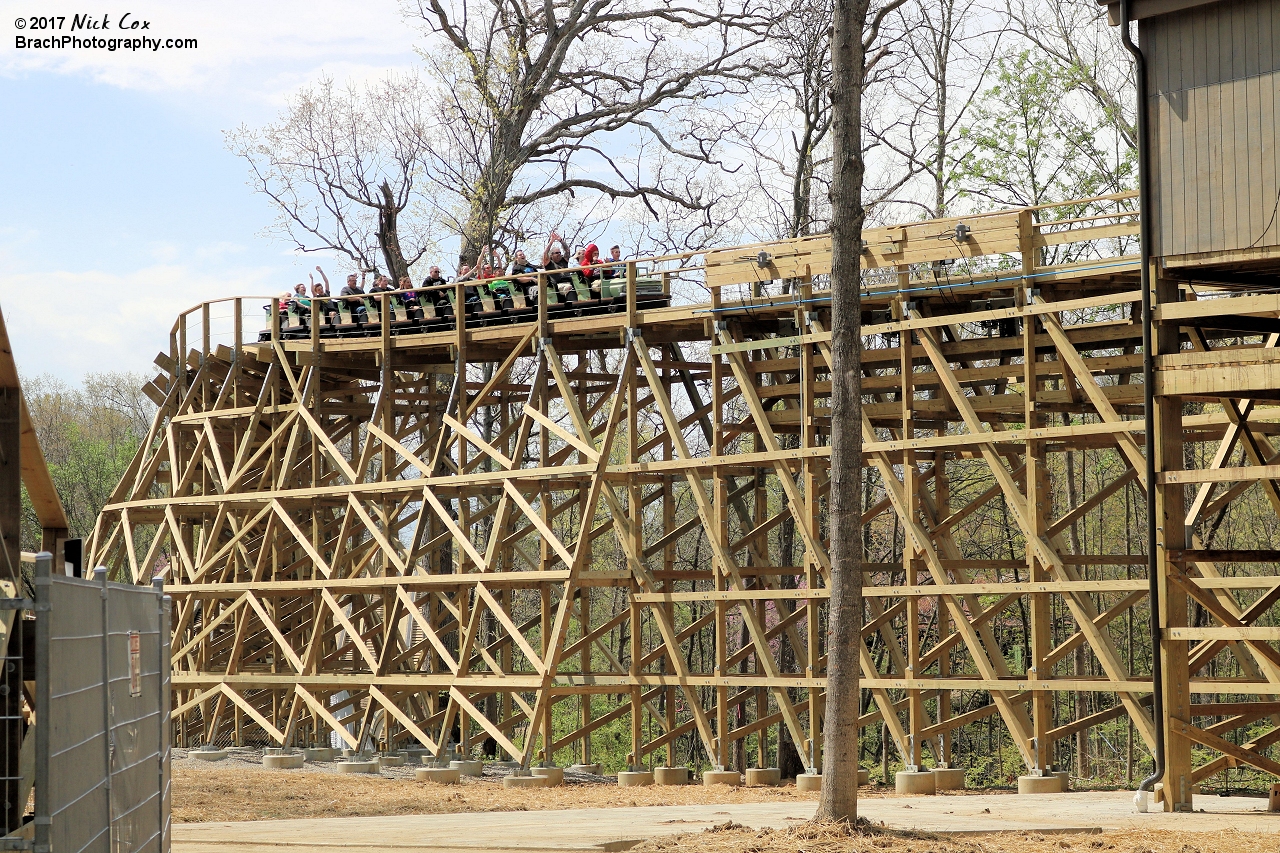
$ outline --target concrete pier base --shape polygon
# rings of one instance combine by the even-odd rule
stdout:
[[[304,755],[300,752],[293,753],[282,753],[268,754],[264,755],[262,763],[265,768],[272,769],[297,769],[303,767],[304,761]]]
[[[571,772],[581,773],[595,775],[601,775],[602,767],[599,763],[593,763],[589,764],[575,764],[566,768]]]
[[[1058,777],[1061,781],[1061,791],[1065,793],[1070,791],[1070,775],[1069,771],[1053,771],[1053,775]]]
[[[716,785],[727,785],[735,787],[742,785],[742,775],[736,771],[728,770],[709,770],[704,772],[703,777],[703,784],[708,787]]]
[[[658,767],[654,769],[653,773],[656,784],[663,786],[685,785],[689,783],[690,777],[688,767]]]
[[[483,775],[483,762],[478,760],[451,760],[448,765],[450,769],[458,770],[461,775],[475,777],[479,777]]]
[[[798,791],[803,792],[820,792],[822,785],[822,774],[803,773],[796,776],[796,786]]]
[[[932,771],[900,771],[895,774],[895,789],[898,794],[911,795],[930,795],[936,793],[935,778]]]
[[[519,776],[512,774],[503,778],[503,789],[522,788],[547,787],[548,781],[546,777],[533,775],[523,776]]]
[[[189,751],[188,756],[193,759],[201,761],[207,761],[211,762],[225,760],[228,754],[227,750],[202,747],[198,749]]]
[[[547,787],[553,787],[562,785],[564,780],[564,772],[563,768],[557,767],[534,767],[530,769],[534,776],[545,778]]]
[[[620,787],[627,787],[648,786],[654,784],[654,773],[647,771],[623,771],[618,773],[618,783]]]
[[[374,759],[348,758],[334,762],[335,771],[341,773],[355,773],[376,774],[380,771],[379,763]]]
[[[406,756],[398,753],[386,753],[378,756],[377,759],[381,767],[397,767],[404,766],[406,762]]]
[[[1062,793],[1062,780],[1058,776],[1050,774],[1043,776],[1018,776],[1018,794],[1039,794]]]
[[[456,769],[437,767],[423,767],[415,770],[415,779],[420,782],[432,782],[438,784],[458,784],[461,773]]]
[[[934,768],[932,772],[935,778],[935,787],[936,791],[964,790],[966,786],[965,781],[965,768]]]
[[[779,768],[747,768],[745,776],[745,784],[749,787],[778,786],[781,781],[781,773]]]
[[[323,747],[313,747],[303,749],[303,755],[306,762],[328,762],[333,760],[334,752],[331,748]]]
[[[860,768],[858,771],[858,785],[861,786],[870,784],[870,775],[868,770]]]

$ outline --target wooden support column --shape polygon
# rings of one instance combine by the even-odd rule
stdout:
[[[1192,741],[1182,733],[1191,722],[1191,701],[1188,642],[1169,638],[1169,630],[1189,626],[1188,593],[1172,579],[1182,577],[1186,567],[1170,558],[1170,551],[1181,551],[1187,547],[1185,520],[1186,514],[1184,486],[1180,484],[1158,484],[1161,473],[1182,470],[1185,465],[1182,416],[1183,402],[1179,397],[1156,396],[1155,401],[1157,483],[1148,490],[1155,495],[1158,550],[1160,624],[1163,629],[1160,650],[1163,669],[1164,719],[1154,722],[1165,727],[1165,763],[1163,804],[1166,811],[1190,811],[1192,807]],[[1180,351],[1178,326],[1162,326],[1152,330],[1157,355],[1172,355]],[[1156,305],[1177,303],[1178,283],[1171,281],[1157,281],[1154,301]]]
[[[715,655],[714,674],[717,680],[715,689],[716,703],[716,726],[715,755],[710,759],[714,769],[726,769],[729,765],[729,689],[722,680],[728,676],[728,614],[730,610],[728,601],[718,600],[715,604]],[[712,405],[711,416],[713,431],[710,451],[713,457],[720,457],[723,453],[724,402],[723,388],[725,375],[723,358],[718,355],[711,355]],[[723,477],[714,467],[711,471],[712,479],[712,529],[707,534],[721,545],[721,552],[728,546],[728,500]],[[718,591],[727,590],[729,581],[728,569],[717,556],[713,558],[714,588]],[[712,308],[720,307],[720,294],[718,289],[712,292]],[[715,326],[718,319],[706,321]],[[702,488],[700,477],[695,487]],[[712,317],[716,319],[719,315],[713,312]]]
[[[1035,537],[1046,537],[1048,517],[1052,514],[1053,504],[1047,465],[1046,442],[1032,439],[1026,443],[1024,477],[1030,526]],[[1026,677],[1033,683],[1050,679],[1052,667],[1045,662],[1052,648],[1052,625],[1051,596],[1047,593],[1033,593],[1030,597],[1030,658],[1026,665]],[[1046,426],[1046,417],[1037,409],[1038,394],[1044,383],[1037,372],[1038,356],[1035,344],[1037,321],[1034,315],[1026,315],[1022,332],[1025,423],[1028,430]],[[1032,691],[1033,767],[1047,773],[1053,760],[1052,742],[1048,732],[1054,727],[1052,690],[1047,686]],[[1035,250],[1031,244],[1032,225],[1030,211],[1020,215],[1020,232],[1023,236],[1023,272],[1029,274],[1034,268]],[[1052,581],[1052,571],[1038,557],[1034,549],[1026,548],[1028,579],[1032,582]],[[1026,304],[1026,287],[1018,289],[1018,304]]]
[[[952,716],[952,691],[948,689],[938,690],[937,725],[944,726],[940,739],[940,750],[936,757],[939,763],[951,766],[953,759],[953,728],[947,724]],[[946,472],[946,450],[936,451],[933,457],[934,506],[937,517],[944,518],[950,514],[950,503],[949,482]],[[951,635],[952,612],[938,600],[937,605],[937,635],[940,640]],[[951,653],[945,652],[938,657],[939,679],[946,679],[952,674]],[[938,429],[938,435],[942,435],[944,431]]]
[[[905,523],[911,524],[920,517],[921,498],[919,491],[922,485],[917,465],[917,455],[911,444],[916,437],[915,418],[915,384],[913,331],[903,330],[899,336],[900,404],[902,430],[900,439],[904,442],[903,461],[903,486],[910,518]],[[929,724],[924,706],[923,691],[919,684],[914,684],[907,689],[910,741],[905,763],[907,770],[916,770],[922,764],[923,746],[923,731]],[[907,664],[905,676],[910,683],[920,678],[922,641],[918,597],[912,596],[907,599]],[[914,586],[919,582],[915,559],[917,552],[911,536],[905,536],[901,558],[907,584]],[[899,319],[906,317],[900,301],[895,307]]]
[[[802,451],[817,447],[819,442],[815,421],[816,374],[818,363],[813,344],[802,345],[799,363],[800,373],[800,443]],[[796,519],[796,527],[807,526],[810,540],[820,541],[820,518],[821,502],[818,497],[824,463],[805,455],[801,472],[807,510],[803,517]],[[812,686],[808,691],[809,742],[795,744],[807,773],[820,773],[822,765],[822,690]],[[797,650],[797,659],[803,658],[805,678],[815,679],[820,676],[821,641],[822,633],[818,617],[818,609],[810,604],[805,615],[805,648]],[[805,547],[803,565],[805,588],[816,589],[820,586],[821,574],[817,556]],[[799,287],[802,304],[812,306],[812,278],[807,275],[800,280]],[[807,333],[813,330],[809,319],[815,315],[808,306],[797,311],[798,327]]]
[[[633,596],[641,590],[634,576],[630,583],[631,594],[628,598],[628,617],[630,654],[629,671],[633,684],[630,694],[630,709],[632,753],[631,767],[635,770],[642,769],[643,732],[642,727],[643,714],[642,689],[636,682],[640,673],[641,661],[644,655],[642,644],[641,623],[642,609]],[[640,504],[642,497],[641,489],[634,477],[629,477],[627,485],[628,502],[627,510],[632,553],[643,555],[643,517]],[[627,458],[631,465],[639,461],[640,435],[640,423],[638,407],[639,394],[637,381],[626,383],[627,403]],[[627,268],[628,329],[633,328],[635,299],[634,293],[635,269],[633,262]]]
[[[0,387],[0,562],[0,577],[18,585],[14,588],[21,591],[20,574],[20,538],[22,511],[21,490],[20,433],[21,391],[16,382]]]

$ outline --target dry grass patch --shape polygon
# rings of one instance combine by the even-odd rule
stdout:
[[[246,765],[218,766],[183,760],[173,764],[173,819],[177,822],[199,822],[499,811],[529,811],[586,808],[815,801],[818,795],[797,792],[793,785],[776,788],[738,788],[701,786],[620,788],[614,782],[577,782],[554,788],[504,789],[499,778],[465,779],[458,786],[415,782],[411,768],[397,768],[397,775],[341,775],[321,768],[286,771],[273,771]]]
[[[802,824],[779,829],[754,830],[732,822],[698,832],[652,839],[630,849],[631,853],[655,853],[659,851],[696,850],[700,853],[772,853],[776,851],[792,853],[1260,853],[1280,849],[1280,836],[1236,831],[1194,832],[1162,830],[1116,830],[1090,834],[1046,834],[1032,831],[958,837],[860,827],[855,829],[845,824]]]

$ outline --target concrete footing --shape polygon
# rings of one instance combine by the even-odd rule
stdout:
[[[1061,788],[1062,792],[1070,792],[1070,772],[1065,770],[1063,771],[1053,771],[1053,775],[1058,777],[1061,781]]]
[[[302,751],[305,761],[310,762],[328,762],[333,760],[334,752],[331,748],[323,747],[314,747],[310,748],[306,748]]]
[[[563,785],[564,776],[564,772],[563,768],[557,767],[534,767],[530,770],[534,776],[541,777],[546,779],[546,787],[552,787]]]
[[[592,763],[590,764],[574,764],[567,768],[569,771],[579,773],[597,775],[601,775],[602,767],[599,763]]]
[[[374,774],[378,773],[380,768],[378,761],[374,759],[348,758],[334,762],[334,767],[337,773],[359,773]]]
[[[483,762],[478,760],[451,760],[448,765],[450,769],[458,770],[461,775],[475,777],[479,777],[483,775]]]
[[[716,785],[727,785],[736,787],[742,784],[742,775],[736,771],[728,770],[709,770],[704,772],[703,777],[703,784],[708,787]]]
[[[188,756],[196,760],[213,762],[226,759],[228,752],[222,749],[211,749],[202,747],[188,752]]]
[[[870,784],[870,777],[869,770],[860,768],[858,771],[858,785],[861,786]]]
[[[647,771],[623,771],[618,773],[618,783],[620,787],[627,787],[648,786],[654,784],[654,773]]]
[[[895,789],[898,794],[909,795],[924,795],[936,793],[935,778],[932,771],[904,771],[895,773]]]
[[[654,778],[657,785],[665,786],[684,785],[688,784],[690,779],[689,771],[687,767],[679,766],[681,767],[656,767],[653,772]]]
[[[798,791],[803,792],[820,792],[822,785],[822,774],[805,773],[797,775],[796,780],[796,786]]]
[[[507,789],[516,788],[523,788],[544,787],[548,786],[548,781],[546,777],[533,775],[525,776],[519,776],[512,774],[503,778],[503,787]]]
[[[749,787],[776,786],[780,784],[781,780],[781,773],[779,768],[747,768],[745,775],[745,784]]]
[[[272,769],[297,769],[303,767],[304,761],[304,755],[300,752],[293,753],[283,753],[267,754],[263,756],[262,764],[265,768]]]
[[[966,786],[964,768],[934,768],[932,772],[935,779],[935,787],[936,791],[964,790]]]
[[[406,762],[406,755],[395,753],[380,754],[377,759],[381,767],[397,767],[404,766]]]
[[[1062,780],[1058,776],[1050,774],[1043,776],[1018,776],[1018,794],[1036,794],[1063,793]]]
[[[456,769],[436,767],[424,767],[415,770],[415,779],[420,782],[431,782],[439,784],[458,784],[461,773]]]

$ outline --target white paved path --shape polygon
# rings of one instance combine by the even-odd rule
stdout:
[[[284,853],[303,849],[335,853],[374,853],[378,851],[457,853],[464,851],[616,851],[649,837],[697,831],[729,820],[755,828],[780,827],[811,818],[813,802],[504,812],[183,824],[174,826],[174,853]],[[998,794],[952,796],[867,798],[860,802],[860,815],[893,828],[968,833],[1033,829],[1054,832],[1144,827],[1201,831],[1230,828],[1252,832],[1280,832],[1280,815],[1266,812],[1266,799],[1198,796],[1195,805],[1207,813],[1139,815],[1134,811],[1130,792],[1083,792],[1055,795],[1025,796]]]

